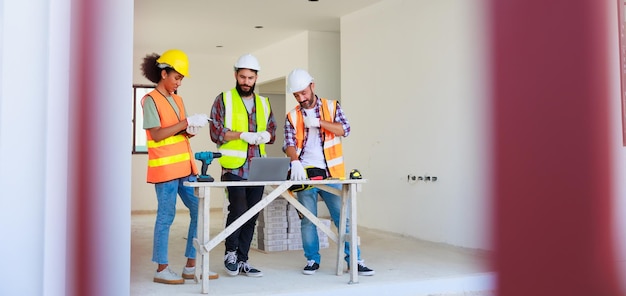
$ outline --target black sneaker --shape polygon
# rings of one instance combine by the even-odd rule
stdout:
[[[254,277],[262,277],[263,273],[259,270],[250,265],[246,262],[241,261],[238,265],[239,265],[239,272],[247,276]]]
[[[308,260],[306,265],[303,270],[303,274],[310,275],[314,274],[319,268],[319,264],[317,263],[313,260]]]
[[[363,276],[371,276],[375,274],[375,271],[369,268],[364,264],[364,260],[359,260],[357,261],[358,269],[358,275]],[[348,262],[348,270],[350,269],[350,265]]]
[[[227,251],[224,258],[224,262],[226,271],[229,275],[233,276],[237,276],[239,273],[239,264],[237,264],[237,256],[236,251]]]
[[[361,261],[358,261],[358,274],[361,276],[371,276],[375,274],[375,271],[371,269],[364,265],[364,261],[363,260],[359,260]]]

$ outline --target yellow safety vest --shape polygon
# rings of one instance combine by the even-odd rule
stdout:
[[[235,88],[231,90],[223,93],[222,98],[225,107],[224,116],[224,127],[235,132],[248,132],[248,113],[242,99]],[[235,139],[218,146],[218,150],[223,155],[218,159],[223,168],[233,169],[241,167],[247,159],[248,143],[240,139]],[[257,132],[265,131],[267,127],[267,123],[271,110],[268,98],[266,98],[255,94]],[[261,155],[266,156],[264,143],[259,145]]]
[[[146,130],[148,155],[147,183],[158,183],[172,180],[198,173],[195,163],[191,156],[192,151],[187,137],[183,135],[174,135],[157,142],[154,141],[149,130]],[[142,98],[142,107],[146,97],[151,96],[157,108],[159,115],[161,127],[166,127],[174,125],[186,118],[182,99],[179,95],[171,94],[175,102],[178,107],[180,115],[180,120],[173,108],[165,97],[157,91],[154,90]]]
[[[323,147],[323,151],[330,176],[336,178],[345,178],[345,172],[344,161],[342,151],[342,146],[341,137],[335,136],[335,134],[320,127],[320,133],[322,133]],[[302,152],[305,138],[307,135],[304,123],[303,113],[299,105],[287,114],[287,118],[295,129],[296,141],[296,151],[299,157]],[[321,107],[320,114],[321,120],[334,122],[337,101],[321,98]]]

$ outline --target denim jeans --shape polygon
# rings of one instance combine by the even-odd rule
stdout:
[[[227,188],[227,196],[229,201],[227,218],[226,222],[226,226],[228,226],[261,200],[263,195],[264,186],[231,186]],[[257,213],[225,239],[225,252],[230,251],[236,251],[238,261],[248,261],[248,255],[256,224],[257,219],[259,214]],[[224,181],[240,181],[244,179],[231,173],[225,173],[220,180]]]
[[[197,236],[198,199],[194,193],[194,189],[183,185],[183,181],[196,181],[196,176],[192,175],[186,177],[155,184],[156,193],[158,204],[154,233],[153,246],[153,254],[152,261],[158,264],[168,264],[168,250],[169,232],[176,213],[176,208],[177,194],[180,195],[182,201],[189,210],[190,216],[190,223],[188,231],[186,244],[185,257],[195,259],[196,255],[196,251],[193,245],[193,239]]]
[[[341,207],[341,197],[317,188],[313,188],[303,191],[297,192],[298,201],[308,209],[313,215],[317,216],[317,208],[318,194],[326,204],[334,224],[338,229]],[[321,259],[319,251],[319,238],[316,226],[308,218],[304,217],[301,221],[301,230],[304,255],[307,260],[313,260],[319,264]],[[350,256],[349,243],[345,243],[344,251],[346,255],[345,260],[348,261]],[[341,190],[341,184],[328,184],[328,186]],[[360,248],[357,247],[357,259],[360,260]],[[349,232],[348,224],[345,231]]]

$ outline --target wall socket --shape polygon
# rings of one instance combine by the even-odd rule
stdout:
[[[407,177],[407,182],[411,183],[415,183],[419,181],[430,182],[434,182],[438,180],[438,177],[436,176],[431,176],[426,174],[422,176],[418,176],[410,174],[408,174]]]

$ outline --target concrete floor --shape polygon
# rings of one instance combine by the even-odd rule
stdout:
[[[265,253],[257,250],[251,250],[249,263],[262,271],[265,275],[260,278],[250,278],[243,275],[232,277],[225,273],[223,266],[223,243],[210,252],[210,269],[220,274],[220,279],[210,281],[209,295],[336,295],[340,293],[347,295],[370,295],[459,296],[463,295],[484,296],[494,295],[494,273],[486,266],[487,256],[480,252],[421,241],[389,233],[363,228],[359,228],[362,256],[367,266],[375,270],[376,274],[370,277],[360,276],[357,284],[348,284],[350,276],[346,273],[341,276],[334,275],[334,252],[336,245],[331,240],[330,247],[321,250],[322,258],[320,269],[313,275],[304,275],[300,272],[306,263],[302,250]],[[132,214],[131,284],[131,295],[200,295],[202,286],[189,279],[182,285],[169,285],[154,283],[152,278],[157,265],[151,262],[153,229],[155,218],[155,214]],[[189,217],[188,213],[183,211],[178,213],[170,232],[170,246],[169,253],[170,267],[180,274],[187,259],[183,256]],[[214,235],[223,229],[223,216],[221,208],[211,212],[211,234]]]

